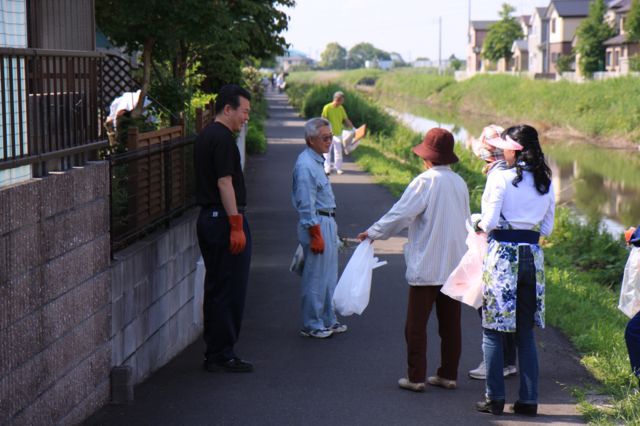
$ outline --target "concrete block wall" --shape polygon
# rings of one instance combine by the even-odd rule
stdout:
[[[197,286],[203,286],[195,281],[196,265],[200,255],[196,234],[197,211],[193,210],[175,221],[169,230],[164,229],[133,245],[115,254],[111,271],[111,283],[112,309],[111,322],[112,344],[112,366],[131,366],[133,383],[137,384],[166,363],[198,337],[203,328],[195,320],[194,312],[202,308],[193,302]]]
[[[109,165],[105,162],[92,162],[84,166],[0,189],[0,343],[0,424],[73,424],[79,422],[109,400],[109,373],[111,365],[111,288],[109,222]]]

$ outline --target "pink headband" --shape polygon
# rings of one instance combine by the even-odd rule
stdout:
[[[487,143],[493,146],[498,148],[512,150],[516,151],[523,150],[523,146],[515,141],[506,134],[504,139],[500,138],[493,138],[487,141]]]

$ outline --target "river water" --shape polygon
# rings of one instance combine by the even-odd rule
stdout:
[[[640,150],[628,150],[606,149],[575,141],[554,141],[542,139],[541,143],[553,175],[553,182],[557,204],[572,207],[581,218],[592,217],[599,218],[610,233],[617,236],[627,227],[640,225]],[[434,127],[442,127],[452,132],[457,142],[468,146],[472,137],[479,137],[456,123],[443,123],[429,118],[389,109],[386,110],[418,133],[424,133]]]

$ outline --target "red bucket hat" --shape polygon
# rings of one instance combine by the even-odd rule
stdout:
[[[422,143],[414,147],[412,150],[418,156],[425,160],[444,165],[452,164],[460,161],[454,152],[454,139],[452,134],[447,130],[440,128],[433,128],[426,133]]]

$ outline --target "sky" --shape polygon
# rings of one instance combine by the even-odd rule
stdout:
[[[318,59],[328,43],[335,42],[348,49],[361,42],[368,42],[385,51],[399,53],[406,62],[421,57],[426,57],[437,61],[439,53],[439,17],[442,19],[441,53],[443,60],[453,54],[462,59],[466,58],[466,53],[469,1],[471,2],[471,20],[497,20],[503,0],[298,0],[294,8],[285,9],[290,17],[289,27],[284,36],[293,49],[300,50],[314,59]],[[514,15],[530,15],[535,7],[546,7],[550,0],[506,0],[517,9]]]

